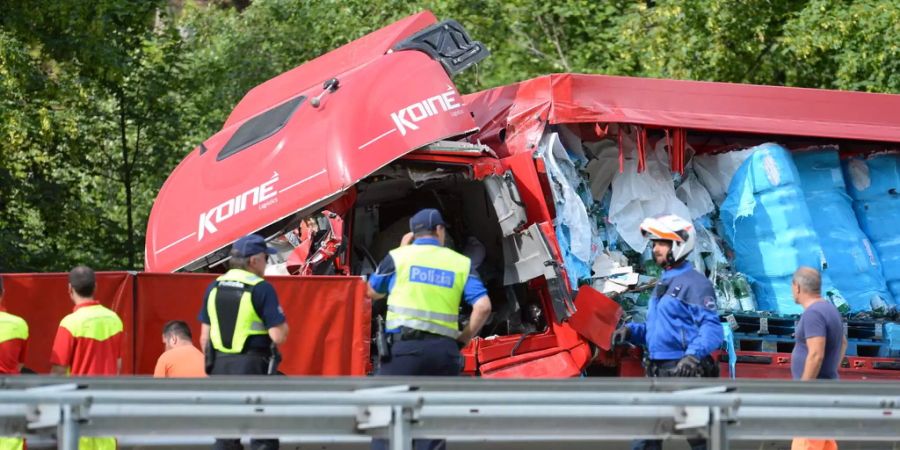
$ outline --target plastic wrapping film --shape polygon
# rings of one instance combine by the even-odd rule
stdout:
[[[745,149],[726,152],[727,153],[696,155],[692,161],[693,168],[699,180],[706,188],[711,198],[717,205],[721,205],[727,195],[729,186],[733,176],[747,158],[753,151],[749,149]]]
[[[826,265],[824,271],[847,301],[852,312],[870,311],[875,304],[893,303],[892,296],[888,293],[879,258],[874,247],[861,229],[847,193],[837,147],[822,147],[792,153],[799,173],[804,194],[811,212],[815,210],[813,224],[826,258]]]
[[[890,352],[896,356],[900,358],[900,323],[885,323],[884,328],[885,339],[887,340]]]
[[[900,299],[900,234],[897,229],[900,219],[900,156],[896,153],[877,154],[869,158],[850,158],[842,163],[847,182],[847,190],[853,200],[853,205],[860,227],[871,241],[880,260],[884,278],[891,294],[893,303]]]
[[[690,209],[677,197],[671,173],[669,169],[668,158],[663,145],[659,145],[646,156],[646,170],[640,173],[637,172],[636,145],[633,135],[628,135],[623,140],[623,151],[626,156],[623,171],[615,175],[612,184],[612,195],[609,212],[609,221],[614,224],[619,235],[635,252],[642,253],[648,242],[640,233],[640,224],[645,218],[663,214],[675,214],[686,219],[692,216]]]
[[[590,189],[574,164],[585,165],[587,161],[580,143],[574,136],[566,140],[577,149],[572,153],[564,146],[559,133],[548,133],[543,139],[536,155],[544,160],[547,169],[556,211],[555,232],[562,254],[571,287],[576,290],[580,280],[591,279],[591,266],[596,257],[603,249],[595,221],[591,219],[588,212],[594,204]]]
[[[799,175],[789,152],[777,144],[768,143],[753,148],[751,153],[734,175],[727,190],[727,195],[720,209],[720,218],[724,237],[735,253],[734,267],[747,276],[753,289],[759,309],[782,314],[799,314],[802,308],[794,302],[791,290],[792,273],[801,265],[821,269],[824,258],[800,184]],[[823,288],[831,287],[827,275],[823,274]]]

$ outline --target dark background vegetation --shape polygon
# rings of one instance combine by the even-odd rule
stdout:
[[[145,225],[156,192],[182,156],[220,128],[231,109],[247,90],[261,82],[406,15],[429,8],[440,18],[455,18],[493,51],[490,58],[456,80],[462,92],[471,92],[553,72],[577,72],[764,84],[894,93],[900,92],[900,0],[629,0],[452,0],[416,2],[388,0],[245,0],[196,2],[187,0],[0,0],[0,272],[63,271],[80,262],[102,269],[142,269]]]

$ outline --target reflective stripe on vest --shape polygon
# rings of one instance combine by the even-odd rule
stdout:
[[[406,327],[454,338],[459,337],[458,318],[459,306],[470,269],[470,259],[447,248],[434,245],[411,245],[398,248],[390,252],[395,266],[395,281],[388,298],[388,309],[385,327],[391,329]]]
[[[104,341],[123,331],[123,325],[121,319],[111,310],[101,305],[92,305],[79,308],[62,319],[60,326],[67,329],[74,338],[87,338],[99,341]]]
[[[28,327],[24,319],[6,312],[0,312],[0,342],[5,342],[11,340],[17,339],[28,340]]]
[[[117,446],[117,440],[113,437],[80,437],[78,446],[79,450],[116,450]]]
[[[264,281],[261,277],[246,271],[238,269],[232,269],[217,279],[216,285],[211,291],[207,303],[207,310],[210,321],[210,339],[214,349],[221,352],[235,354],[242,351],[247,338],[252,335],[267,335],[268,333],[261,319],[255,310],[252,301],[252,287]],[[240,290],[237,309],[237,313],[233,317],[223,318],[233,322],[219,322],[217,300],[228,301],[226,297],[220,297],[220,295],[227,296],[234,294],[233,290]],[[233,325],[233,331],[230,345],[226,345],[222,324],[227,330],[229,325]]]
[[[0,437],[0,450],[24,450],[24,439],[16,437]]]

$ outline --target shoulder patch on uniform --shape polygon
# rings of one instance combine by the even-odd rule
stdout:
[[[703,307],[709,310],[714,311],[716,310],[717,305],[716,298],[713,296],[709,296],[709,295],[702,298],[702,303]]]

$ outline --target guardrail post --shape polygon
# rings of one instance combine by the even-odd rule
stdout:
[[[393,415],[389,429],[391,450],[412,450],[411,426],[410,419],[405,416],[403,406],[392,406]]]
[[[78,450],[79,442],[79,424],[75,412],[75,406],[68,404],[63,404],[61,407],[61,413],[57,436],[59,450]]]
[[[724,414],[722,409],[717,407],[712,407],[710,410],[710,421],[708,429],[708,448],[711,450],[729,450],[729,444],[727,434],[727,414]]]

